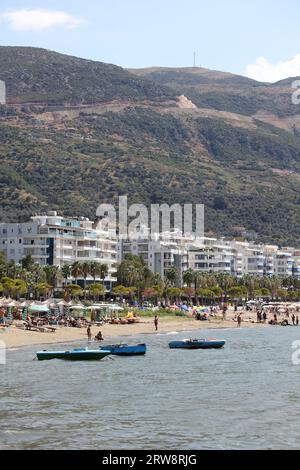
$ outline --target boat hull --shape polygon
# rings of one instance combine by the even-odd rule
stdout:
[[[50,360],[56,359],[68,361],[98,361],[109,355],[111,351],[97,350],[87,350],[81,349],[83,350],[63,351],[43,351],[37,352],[36,356],[39,361]]]
[[[171,349],[184,349],[189,350],[210,349],[221,349],[225,346],[226,342],[227,341],[209,340],[198,340],[190,341],[184,340],[186,341],[174,341],[169,343],[170,350]]]
[[[107,345],[100,348],[102,350],[106,350],[111,352],[109,353],[113,355],[124,356],[142,356],[146,354],[147,348],[145,344],[140,344],[138,345],[131,346],[127,345]]]

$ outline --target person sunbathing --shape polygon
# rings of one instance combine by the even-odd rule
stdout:
[[[104,339],[102,335],[102,333],[100,330],[97,335],[95,337],[95,341],[103,341]]]

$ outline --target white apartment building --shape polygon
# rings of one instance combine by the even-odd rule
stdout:
[[[115,281],[113,275],[116,271],[117,255],[117,240],[110,231],[101,229],[98,224],[85,218],[79,219],[80,220],[58,216],[54,210],[46,215],[31,217],[30,222],[24,223],[0,223],[0,250],[4,252],[8,261],[13,261],[18,264],[26,255],[30,254],[35,262],[42,266],[51,265],[55,265],[61,267],[67,264],[71,264],[76,261],[82,262],[89,261],[96,261],[103,264],[107,264],[109,270],[109,274],[105,282],[108,285]]]
[[[190,238],[172,236],[167,234],[158,236],[157,241],[152,241],[145,238],[134,241],[123,241],[119,243],[119,262],[123,259],[128,252],[142,257],[152,271],[164,277],[165,271],[172,266],[176,266],[181,274],[188,269],[204,272],[217,273],[227,273],[239,277],[246,275],[265,276],[288,276],[297,275],[300,279],[300,250],[288,248],[280,249],[276,246],[255,244],[255,243],[204,237],[195,241]]]
[[[174,266],[178,269],[179,274],[181,278],[184,271],[188,270],[188,252],[186,244],[186,239],[178,236],[170,238],[168,233],[158,237],[154,240],[143,238],[131,241],[125,240],[119,240],[118,260],[121,261],[125,258],[126,254],[132,253],[131,254],[142,257],[153,273],[158,273],[163,279],[168,269]]]
[[[298,278],[299,280],[300,278],[300,250],[298,249],[292,249],[293,265],[293,276]]]
[[[233,269],[233,255],[231,247],[227,245],[221,240],[210,238],[204,238],[188,247],[188,268],[192,270],[215,273],[227,273],[231,274]]]

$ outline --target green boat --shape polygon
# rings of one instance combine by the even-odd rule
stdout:
[[[36,356],[39,361],[56,359],[72,361],[95,361],[100,360],[112,353],[110,351],[102,350],[90,350],[86,348],[82,348],[80,349],[74,349],[70,351],[47,351],[47,350],[36,352]]]

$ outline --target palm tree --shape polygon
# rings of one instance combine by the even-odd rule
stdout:
[[[90,264],[90,273],[93,278],[94,282],[94,285],[96,282],[96,278],[100,273],[100,263],[96,262],[97,261],[92,261]]]
[[[75,280],[75,284],[78,284],[78,277],[81,275],[82,271],[81,263],[77,261],[75,261],[71,266],[71,274]]]
[[[179,278],[179,274],[178,269],[174,266],[166,270],[165,275],[166,279],[170,282],[173,287],[177,286],[178,284]]]
[[[52,265],[50,266],[45,266],[44,269],[46,277],[46,283],[53,286],[53,291],[57,286],[58,281],[61,277],[61,272],[59,267],[57,266]]]
[[[224,300],[226,304],[228,297],[228,292],[231,287],[235,286],[236,282],[236,281],[235,277],[229,274],[225,273],[219,273],[221,274],[217,274],[216,277],[219,286],[219,288],[220,286],[224,293]]]
[[[86,283],[88,275],[91,273],[91,266],[89,262],[85,262],[81,264],[81,273],[84,279],[84,299],[86,299]]]
[[[254,299],[255,295],[255,292],[260,286],[261,279],[259,277],[252,275],[245,275],[242,279],[241,281],[242,285],[246,287],[248,294],[248,298],[253,299]]]
[[[195,274],[194,270],[190,269],[189,269],[183,273],[183,281],[187,286],[187,287],[191,288],[193,283],[194,283],[195,278]]]
[[[99,272],[100,278],[104,286],[105,277],[106,278],[108,276],[109,272],[108,265],[106,264],[100,264],[99,268]]]
[[[66,264],[61,267],[61,273],[64,279],[65,285],[69,284],[68,283],[68,280],[71,274],[71,269],[70,265]]]

